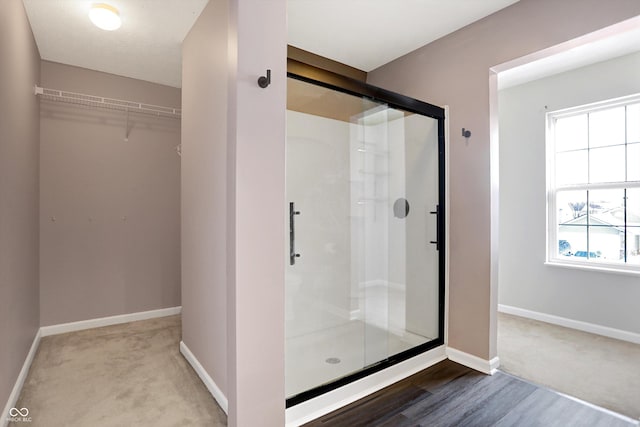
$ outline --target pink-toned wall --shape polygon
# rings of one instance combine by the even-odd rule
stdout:
[[[174,148],[180,144],[180,120],[131,113],[128,122],[128,141],[125,141],[127,118],[124,112],[82,107],[42,100],[40,107],[40,190],[40,322],[42,326],[171,307],[180,306],[180,158]],[[179,108],[181,96],[179,89],[66,65],[42,61],[41,83],[43,87]]]
[[[640,14],[640,2],[635,0],[522,0],[513,5],[398,59],[369,73],[368,78],[369,83],[437,104],[450,106],[450,181],[451,213],[450,234],[449,345],[455,348],[485,359],[496,357],[496,311],[497,298],[496,281],[497,271],[496,258],[492,259],[491,230],[495,228],[497,211],[492,211],[491,206],[497,207],[495,187],[491,189],[491,157],[497,154],[490,150],[489,78],[491,67],[586,34]],[[472,135],[467,142],[461,135],[462,127],[471,130]]]
[[[229,426],[281,426],[285,424],[284,357],[284,319],[285,185],[286,58],[287,50],[286,0],[231,0],[229,27],[229,74],[227,131],[228,151],[227,195],[228,229],[227,249],[228,311],[228,365]],[[272,83],[266,88],[259,88],[257,78],[271,69]]]
[[[284,426],[285,401],[284,390],[284,161],[286,90],[286,0],[211,0],[183,43],[183,168],[182,172],[183,340],[228,400],[228,425],[233,426]],[[265,89],[258,87],[257,80],[268,68],[272,70],[272,84]]]
[[[34,86],[39,82],[40,66],[40,57],[21,1],[13,0],[3,2],[0,20],[0,110],[0,410],[4,408],[39,327],[38,259],[39,147],[39,102],[34,93]],[[0,418],[3,422],[6,414],[2,411]]]
[[[227,126],[226,122],[227,110],[228,61],[227,57],[228,21],[228,8],[226,0],[210,0],[183,42],[183,72],[182,102],[183,114],[182,139],[182,283],[182,339],[223,393],[227,394],[227,255],[226,251],[227,221]]]

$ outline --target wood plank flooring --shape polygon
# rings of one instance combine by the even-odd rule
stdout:
[[[452,426],[487,427],[493,426],[542,427],[565,427],[578,426],[601,427],[630,427],[638,424],[595,408],[501,372],[488,376],[477,372],[456,363],[447,360],[367,397],[306,424],[307,427],[348,426],[405,427],[413,426],[446,427]]]

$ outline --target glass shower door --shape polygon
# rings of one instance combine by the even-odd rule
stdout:
[[[352,188],[353,207],[352,240],[362,242],[352,265],[359,273],[358,284],[358,306],[365,311],[362,317],[365,327],[365,366],[370,365],[438,338],[439,316],[439,264],[437,218],[439,207],[438,122],[432,118],[385,107],[367,113],[356,127],[363,137],[358,139],[352,157],[357,164],[351,170],[360,184]]]
[[[441,144],[438,119],[396,108],[368,97],[342,92],[293,78],[288,78],[286,189],[288,206],[285,290],[286,352],[286,393],[289,405],[317,395],[326,389],[362,375],[372,368],[429,344],[437,344],[442,326],[440,264],[437,239],[440,196]]]

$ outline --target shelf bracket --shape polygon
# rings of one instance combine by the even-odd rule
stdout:
[[[129,141],[130,128],[129,127],[129,110],[127,107],[126,112],[125,133],[124,141],[127,142]]]

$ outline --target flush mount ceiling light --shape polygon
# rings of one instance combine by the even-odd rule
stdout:
[[[99,4],[93,4],[89,12],[89,17],[93,24],[104,30],[111,31],[118,29],[121,25],[121,20],[118,9],[108,4],[101,3]]]

